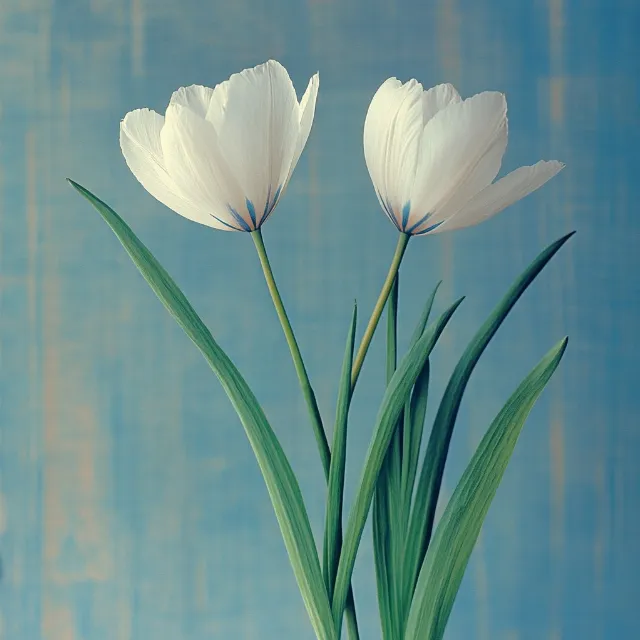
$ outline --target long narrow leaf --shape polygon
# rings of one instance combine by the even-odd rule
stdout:
[[[554,347],[522,382],[495,419],[482,440],[457,486],[447,506],[424,559],[408,619],[405,640],[441,640],[462,578],[487,512],[505,471],[524,423],[531,409],[560,362],[568,343],[566,337]]]
[[[398,501],[400,506],[400,520],[402,529],[402,543],[398,553],[397,566],[398,579],[396,596],[397,598],[398,638],[402,638],[410,603],[410,586],[407,579],[406,556],[406,536],[411,508],[411,504],[421,445],[426,411],[430,373],[430,362],[427,358],[412,389],[411,397],[406,399],[403,419],[404,425],[400,479],[400,496]],[[425,330],[441,280],[435,286],[428,300],[410,341],[409,348],[410,350]]]
[[[353,313],[344,354],[340,379],[330,464],[325,532],[325,562],[324,569],[325,581],[330,599],[333,591],[342,541],[342,518],[344,483],[346,460],[347,428],[349,410],[351,398],[351,372],[355,339],[355,332],[357,317],[357,307],[354,306]]]
[[[372,517],[374,556],[378,600],[382,630],[384,640],[395,640],[399,638],[398,584],[401,553],[398,548],[404,534],[398,511],[400,504],[399,498],[402,440],[402,412],[398,418],[392,439],[384,459],[376,484],[373,502]],[[387,321],[386,362],[386,385],[390,382],[396,369],[397,361],[397,322],[399,279],[397,274],[386,305]]]
[[[425,361],[428,357],[449,320],[463,299],[460,299],[446,311],[431,326],[402,360],[385,392],[377,418],[373,437],[367,453],[358,491],[350,513],[339,563],[332,605],[334,621],[339,636],[342,616],[355,562],[356,555],[371,503],[378,475],[398,418],[408,395]]]
[[[384,462],[378,477],[373,503],[372,514],[372,527],[375,570],[379,611],[383,640],[390,640],[394,637],[396,625],[396,612],[394,608],[392,591],[391,544],[388,525],[389,503],[389,497],[387,489],[388,471]]]
[[[430,369],[429,360],[427,359],[415,383],[411,396],[405,407],[405,431],[403,445],[401,484],[401,491],[405,518],[408,518],[417,468],[426,412]],[[428,300],[418,323],[415,329],[409,345],[410,350],[424,332],[433,306],[436,294],[441,284],[441,280],[435,286]]]
[[[138,269],[166,308],[199,349],[218,378],[234,407],[244,427],[266,483],[296,579],[317,637],[324,640],[337,640],[328,598],[308,517],[298,483],[287,459],[256,398],[233,363],[215,341],[207,328],[170,276],[122,219],[107,205],[79,184],[69,180],[72,186],[94,206],[118,238]]]
[[[410,402],[409,409],[405,414],[409,416],[406,421],[407,426],[405,430],[405,444],[403,458],[401,485],[401,491],[405,512],[409,512],[418,465],[420,448],[421,446],[427,405],[430,376],[430,361],[427,359],[415,383]]]
[[[431,313],[437,292],[443,281],[436,282],[436,284],[432,292],[426,302],[418,322],[415,328],[409,343],[409,349],[411,349],[420,338],[424,332]]]
[[[554,242],[542,252],[536,258],[515,282],[474,337],[463,354],[450,379],[438,409],[428,443],[426,454],[415,495],[415,499],[407,538],[406,579],[412,593],[430,540],[437,503],[450,442],[457,415],[467,383],[481,355],[519,298],[556,253],[573,234],[572,232]]]

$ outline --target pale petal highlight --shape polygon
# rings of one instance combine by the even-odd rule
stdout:
[[[539,161],[536,165],[520,167],[486,188],[481,192],[457,214],[443,224],[437,231],[448,231],[478,224],[495,215],[507,207],[528,195],[542,186],[564,168],[564,164],[557,161]]]
[[[453,102],[433,116],[425,126],[421,146],[421,152],[412,199],[412,212],[417,217],[429,213],[433,214],[433,223],[442,221],[451,213],[455,213],[455,206],[462,206],[472,197],[493,180],[499,171],[507,137],[506,102],[504,95],[496,92],[484,92],[461,102]]]
[[[364,144],[365,160],[380,202],[387,214],[400,229],[407,224],[407,217],[403,212],[408,213],[409,208],[405,206],[410,199],[412,186],[414,182],[423,127],[422,86],[415,80],[402,84],[394,78],[389,78],[379,89],[374,96],[368,111],[364,128]]]
[[[279,187],[282,174],[286,170],[287,174],[297,147],[300,126],[299,107],[295,91],[288,74],[283,66],[273,60],[230,77],[220,94],[224,102],[215,95],[212,105],[207,117],[217,131],[219,148],[246,199],[251,202],[259,219],[263,217],[269,205],[269,200]]]
[[[211,123],[199,117],[190,109],[179,104],[171,104],[167,110],[164,127],[161,133],[161,141],[167,170],[183,194],[187,192],[199,209],[207,211],[213,222],[217,222],[224,228],[236,230],[250,230],[251,218],[247,210],[244,196],[220,151],[217,134]]]
[[[207,225],[209,216],[201,209],[184,196],[167,171],[160,139],[161,131],[164,125],[164,117],[157,113],[148,109],[140,109],[128,113],[120,124],[120,146],[127,165],[135,177],[150,194],[169,208],[186,218]]]
[[[453,85],[447,83],[438,85],[429,89],[423,93],[422,99],[423,109],[423,117],[425,125],[434,115],[451,104],[461,102],[461,97]]]

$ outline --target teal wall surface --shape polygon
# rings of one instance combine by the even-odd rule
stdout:
[[[118,147],[118,124],[127,111],[144,106],[163,112],[173,89],[195,83],[213,86],[235,72],[274,57],[287,67],[300,96],[313,72],[321,72],[314,130],[285,196],[264,229],[265,242],[326,421],[331,424],[343,347],[354,297],[364,322],[374,304],[394,249],[397,234],[379,208],[363,158],[361,129],[374,90],[390,75],[431,85],[452,81],[464,96],[492,88],[508,94],[510,141],[502,171],[543,159],[562,159],[567,168],[545,187],[480,227],[411,240],[401,273],[400,316],[404,349],[428,292],[442,278],[437,310],[467,295],[434,354],[429,422],[454,364],[472,335],[512,281],[544,246],[570,230],[578,231],[520,301],[474,373],[456,427],[443,487],[446,499],[487,426],[519,381],[559,338],[571,336],[565,360],[530,416],[484,526],[451,616],[446,640],[632,640],[640,637],[640,394],[638,390],[640,298],[640,38],[640,4],[631,0],[0,0],[0,639],[5,640],[257,640],[313,638],[263,482],[242,428],[214,374],[154,296],[98,214],[64,182],[68,175],[104,198],[125,218],[177,281],[256,392],[298,475],[315,532],[321,540],[325,484],[293,367],[249,237],[205,228],[181,218],[150,197],[128,171]],[[372,346],[352,407],[346,501],[351,502],[383,387],[384,342],[381,333]],[[380,639],[370,530],[366,530],[354,580],[363,640]]]

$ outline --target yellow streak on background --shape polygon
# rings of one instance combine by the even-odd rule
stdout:
[[[550,590],[550,625],[549,636],[551,640],[562,640],[563,635],[561,625],[562,616],[564,581],[562,575],[565,544],[566,492],[566,469],[565,446],[562,371],[560,370],[551,387],[549,450],[551,461],[550,499],[551,503],[550,526],[551,579]],[[558,137],[564,124],[565,79],[563,75],[564,61],[564,0],[549,0],[548,12],[550,52],[549,111],[552,139]],[[565,325],[562,313],[563,305],[562,293],[559,283],[552,282],[548,286],[552,295],[554,337],[562,335]],[[559,205],[559,198],[552,198],[554,209]],[[571,253],[560,258],[565,262],[571,259]],[[550,146],[554,149],[553,139]]]
[[[132,31],[131,46],[132,50],[131,55],[132,72],[135,77],[141,77],[145,75],[144,61],[145,39],[145,23],[146,15],[144,5],[144,0],[131,0],[131,21]]]

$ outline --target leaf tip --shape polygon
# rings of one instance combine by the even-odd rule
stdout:
[[[568,345],[569,337],[565,336],[553,347],[550,353],[551,357],[555,362],[555,367],[559,364],[563,357]]]
[[[559,247],[566,243],[572,236],[576,234],[577,230],[572,230],[557,240],[555,244]]]
[[[83,195],[86,193],[86,189],[72,179],[68,177],[67,176],[66,180],[72,188],[73,188],[78,192]]]

